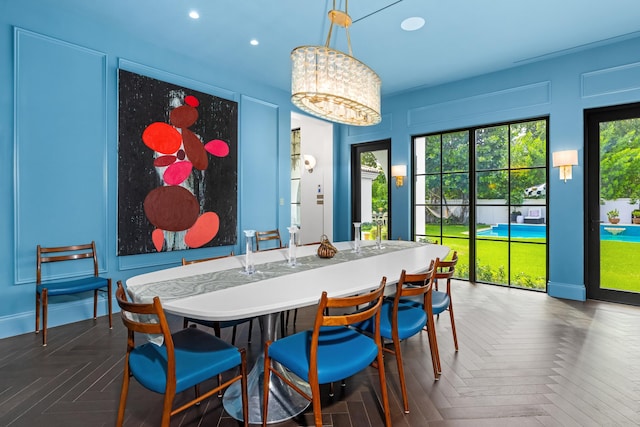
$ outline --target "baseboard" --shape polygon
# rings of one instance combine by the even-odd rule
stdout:
[[[75,301],[56,303],[50,300],[48,308],[48,328],[63,325],[93,318],[93,296]],[[0,339],[35,332],[35,301],[34,303],[34,310],[11,315],[0,318]],[[106,316],[108,308],[105,295],[100,294],[98,301],[98,317]],[[115,300],[112,302],[113,312],[120,311]]]
[[[563,299],[567,299],[579,301],[586,301],[586,288],[584,284],[571,284],[567,283],[553,282],[549,281],[547,287],[547,294],[550,296]]]

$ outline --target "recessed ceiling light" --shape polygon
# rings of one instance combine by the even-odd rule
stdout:
[[[199,19],[200,16],[198,12],[194,10],[193,10],[189,12],[189,17],[191,17],[193,19]]]
[[[259,45],[259,41],[256,39],[251,39],[250,42],[251,45],[255,46]]]
[[[421,17],[411,17],[402,21],[401,26],[402,29],[406,31],[414,31],[419,29],[423,27],[425,23],[425,20]]]

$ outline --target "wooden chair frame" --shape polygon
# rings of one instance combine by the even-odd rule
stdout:
[[[256,245],[256,251],[262,251],[266,250],[279,249],[284,247],[282,243],[281,237],[278,228],[273,230],[261,231],[256,231],[255,235]],[[277,247],[266,249],[263,245],[263,249],[260,248],[260,242],[264,242],[273,241],[273,240],[277,241]]]
[[[39,333],[40,323],[40,311],[42,305],[42,334],[43,346],[47,345],[48,301],[49,294],[47,286],[47,282],[42,282],[42,264],[72,261],[86,259],[91,259],[93,263],[93,277],[99,278],[98,262],[95,241],[88,244],[54,247],[43,247],[37,244],[36,271],[36,299],[35,334]],[[85,292],[92,289],[94,294],[93,314],[93,318],[97,320],[97,314],[98,294],[99,290],[106,287],[107,291],[109,328],[112,329],[112,283],[111,278],[106,278],[106,284],[88,289],[84,287],[75,291],[68,291],[63,294],[69,294]],[[63,282],[55,280],[51,284]],[[77,279],[72,278],[68,282],[72,282]],[[41,291],[37,291],[40,285]]]
[[[449,312],[455,349],[456,353],[459,349],[458,345],[456,329],[452,304],[451,289],[451,280],[454,274],[458,259],[457,251],[454,251],[451,259],[446,261],[439,261],[439,265],[435,275],[435,280],[434,287],[437,292],[438,290],[438,279],[442,280],[446,280],[446,293],[449,298],[449,304],[447,309]]]
[[[236,381],[241,380],[244,426],[248,426],[248,406],[246,353],[245,349],[238,349],[241,356],[241,365],[239,374],[211,389],[204,394],[200,394],[198,385],[195,389],[195,398],[174,409],[173,405],[176,394],[176,362],[174,352],[174,345],[170,329],[159,298],[155,296],[152,304],[141,304],[129,302],[121,281],[117,282],[116,298],[121,310],[121,318],[128,331],[127,340],[127,348],[124,367],[123,381],[116,426],[121,427],[123,423],[130,380],[132,375],[130,371],[129,362],[130,353],[135,347],[135,333],[146,334],[159,334],[163,336],[167,354],[167,372],[166,389],[164,394],[161,427],[169,427],[171,417],[225,389]],[[157,318],[157,323],[140,320],[140,316],[145,317],[152,316]]]
[[[436,337],[433,325],[433,315],[429,309],[431,306],[431,293],[439,260],[438,258],[430,263],[429,269],[425,273],[419,274],[408,274],[403,269],[396,287],[396,291],[393,301],[393,306],[391,320],[391,326],[393,349],[390,349],[383,346],[384,351],[391,353],[395,355],[398,370],[405,413],[409,413],[408,399],[403,364],[401,345],[401,340],[399,336],[399,318],[398,314],[401,303],[401,298],[414,297],[423,297],[426,317],[427,321],[426,325],[435,380],[439,379],[440,374],[439,369],[439,357]]]
[[[265,426],[268,418],[268,403],[270,374],[274,374],[305,398],[312,402],[315,423],[318,427],[322,426],[321,402],[317,368],[318,364],[317,356],[320,328],[326,326],[348,326],[375,317],[375,331],[373,337],[378,349],[378,354],[374,363],[378,369],[382,402],[386,426],[391,426],[391,421],[383,358],[382,342],[379,331],[380,317],[380,310],[383,300],[386,278],[382,278],[380,286],[372,292],[356,296],[329,298],[326,292],[323,292],[318,305],[311,339],[309,373],[309,384],[311,388],[311,396],[277,371],[273,369],[269,352],[270,341],[265,344],[263,395],[263,426]],[[351,313],[338,315],[328,315],[330,307],[343,309],[354,308],[361,305],[368,306],[365,309]]]

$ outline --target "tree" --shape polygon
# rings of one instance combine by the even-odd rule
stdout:
[[[600,195],[603,200],[614,200],[620,198],[630,198],[633,203],[637,203],[640,197],[640,119],[635,118],[602,123],[600,129]]]

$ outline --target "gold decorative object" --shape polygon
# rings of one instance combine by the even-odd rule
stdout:
[[[332,258],[339,251],[336,247],[332,245],[327,236],[323,234],[321,238],[320,244],[317,250],[318,256],[322,258]]]
[[[348,0],[345,4],[345,11],[335,10],[336,4],[334,0],[332,9],[328,14],[331,23],[325,46],[301,46],[294,49],[291,54],[292,62],[292,103],[303,111],[324,119],[338,123],[360,126],[375,125],[381,121],[380,108],[380,93],[381,81],[378,75],[365,64],[353,57],[348,28],[353,23],[348,13]],[[329,47],[334,24],[344,27],[347,35],[349,55]]]

